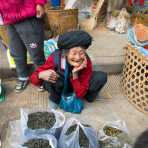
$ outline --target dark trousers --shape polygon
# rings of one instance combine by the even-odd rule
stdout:
[[[97,95],[101,89],[105,84],[107,81],[107,74],[103,72],[99,71],[94,71],[92,75],[92,77],[90,81],[89,88],[85,96],[83,97],[89,102],[93,102],[95,99]],[[55,84],[45,81],[44,81],[43,85],[46,90],[50,93],[49,99],[58,104],[59,104],[61,97],[62,92],[64,85],[64,79],[60,77]]]
[[[28,77],[27,58],[27,49],[36,67],[37,66],[42,65],[44,62],[43,41],[44,43],[44,34],[42,20],[34,17],[33,18],[27,19],[21,22],[17,23],[13,25],[8,25],[8,32],[10,44],[11,52],[10,50],[11,55],[14,59],[16,66],[17,73],[19,77]]]

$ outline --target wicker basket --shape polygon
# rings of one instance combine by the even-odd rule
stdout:
[[[132,24],[136,24],[135,23],[137,24],[140,23],[144,25],[148,26],[148,14],[143,14],[139,15],[141,14],[135,14],[137,15],[133,15],[132,14],[131,19]]]
[[[66,31],[76,29],[78,24],[78,9],[70,9],[66,10],[62,9],[54,10],[56,9],[47,9],[46,12],[48,20],[48,21],[50,28],[54,35],[57,35],[65,32]]]
[[[138,50],[130,45],[129,44],[126,50],[125,63],[123,70],[122,80],[121,83],[123,90],[123,91],[127,96],[129,101],[139,110],[143,112],[148,115],[148,57],[145,56],[140,53],[139,52]]]
[[[0,26],[0,36],[5,43],[8,44],[8,37],[6,27],[2,26]]]

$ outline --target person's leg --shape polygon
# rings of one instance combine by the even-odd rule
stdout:
[[[47,81],[44,81],[43,84],[44,89],[48,91],[50,95],[49,94],[49,99],[55,103],[58,104],[60,103],[62,91],[64,86],[64,82],[63,84],[64,80],[62,78],[58,78],[57,82],[55,83],[51,83]]]
[[[10,44],[10,53],[11,55],[14,59],[16,65],[16,69],[19,77],[28,77],[28,74],[26,62],[26,49],[18,33],[13,25],[9,25],[8,28],[8,33]]]
[[[16,65],[16,69],[19,80],[16,85],[16,92],[18,92],[26,88],[26,87],[28,83],[28,73],[26,60],[27,56],[27,52],[26,48],[23,43],[14,25],[9,25],[8,28],[8,33],[10,45],[10,53],[11,55],[14,59]]]
[[[44,55],[43,47],[44,45],[44,33],[42,21],[41,19],[38,19],[34,17],[29,19],[28,19],[19,23],[15,25],[18,33],[19,33],[20,36],[27,49],[28,50],[35,65],[37,67],[43,64],[45,60]]]
[[[107,81],[107,74],[103,72],[99,71],[94,71],[92,75],[92,77],[90,81],[89,88],[86,95],[85,96],[86,100],[89,102],[93,102],[96,98],[97,95],[101,89],[105,84]]]

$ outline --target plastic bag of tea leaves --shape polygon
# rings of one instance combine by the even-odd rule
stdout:
[[[59,138],[60,134],[60,133],[65,122],[65,115],[64,117],[63,113],[53,110],[43,109],[28,109],[22,108],[21,111],[21,127],[23,135],[23,136],[36,135],[45,134],[49,134],[53,135],[57,138]]]
[[[100,148],[99,144],[97,140],[97,136],[95,131],[91,126],[82,124],[77,120],[74,118],[70,118],[65,124],[61,133],[59,141],[59,148]]]
[[[7,135],[3,146],[9,148],[57,148],[57,141],[55,137],[51,135],[47,135],[47,134],[37,136],[33,135],[26,137],[23,136],[21,130],[20,120],[13,120],[15,121],[10,121],[8,125]]]
[[[51,135],[41,135],[39,136],[31,136],[27,137],[27,138],[19,148],[57,148],[57,141],[55,137]]]
[[[98,136],[101,147],[102,148],[133,148],[131,147],[132,143],[132,139],[129,136],[127,127],[125,123],[126,122],[120,121],[116,121],[112,122],[109,122],[103,125],[103,127],[100,131],[99,129]]]

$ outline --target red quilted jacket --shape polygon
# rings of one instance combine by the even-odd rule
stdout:
[[[46,0],[0,0],[0,13],[2,17],[3,21],[5,25],[8,24],[13,24],[20,21],[30,17],[32,17],[36,15],[36,5],[39,4],[44,5],[46,2]]]
[[[82,98],[84,97],[89,87],[89,82],[91,78],[92,74],[92,64],[90,59],[88,57],[87,62],[87,67],[79,72],[79,77],[76,79],[72,79],[71,77],[71,80],[70,80],[77,97]],[[53,69],[59,69],[56,66],[54,62],[54,53],[50,55],[44,65],[40,66],[35,72],[34,71],[30,78],[31,83],[35,85],[41,85],[43,81],[44,80],[39,79],[38,76],[39,72],[41,72],[45,70],[51,69],[55,70]],[[57,66],[62,65],[60,64],[58,65]]]

